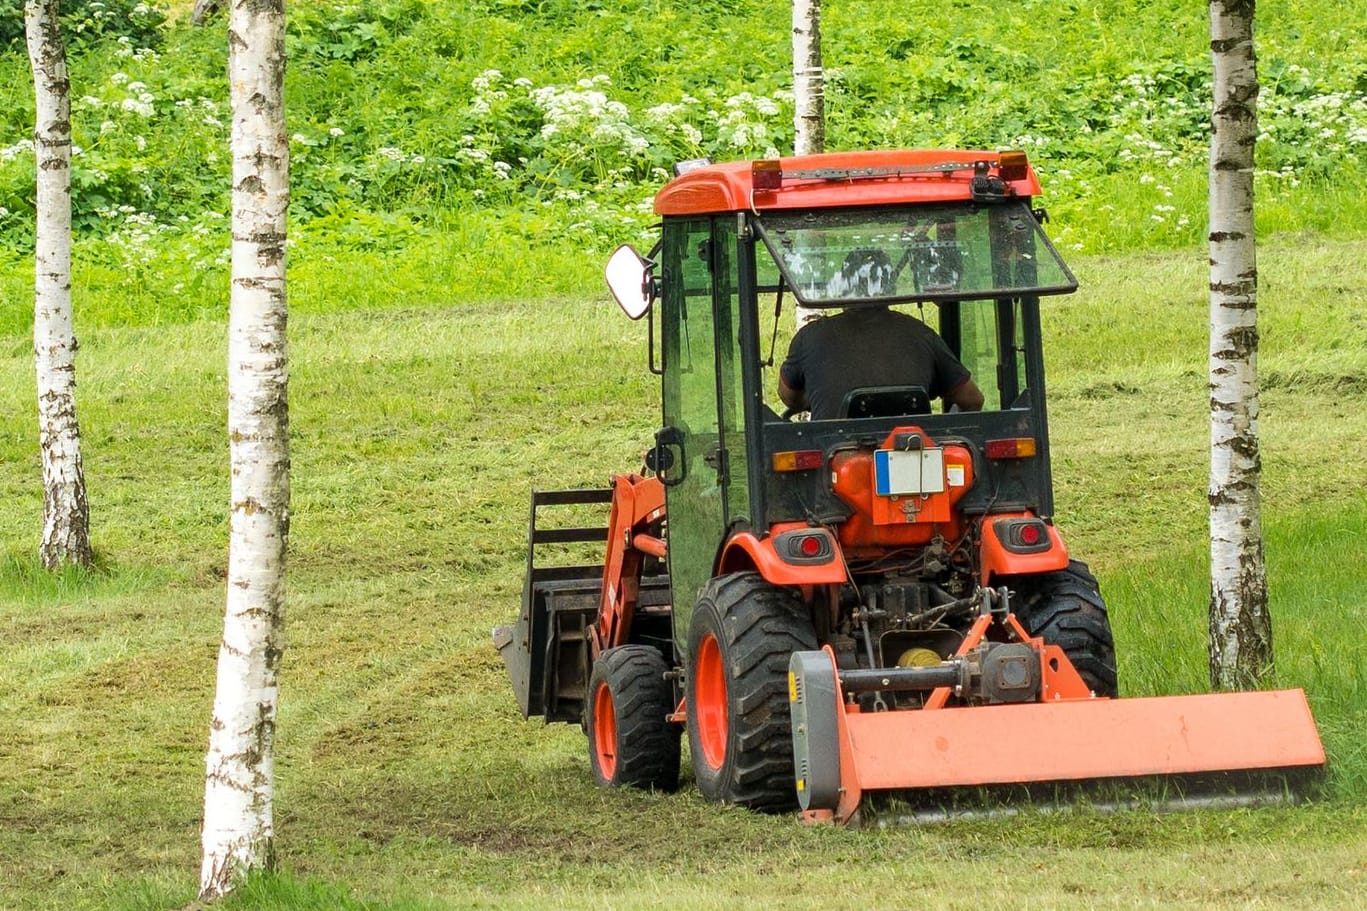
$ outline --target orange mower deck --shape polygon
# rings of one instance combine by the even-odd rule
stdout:
[[[920,710],[868,712],[845,700],[832,655],[826,651],[794,655],[794,692],[795,742],[799,755],[798,788],[807,820],[849,823],[867,792],[1075,782],[1112,779],[1179,778],[1227,772],[1312,771],[1324,767],[1325,755],[1303,691],[1292,690],[1120,699],[1096,698]],[[813,738],[803,745],[799,737],[809,734]]]

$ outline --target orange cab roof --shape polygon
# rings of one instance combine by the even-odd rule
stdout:
[[[961,201],[971,199],[970,184],[974,162],[992,162],[991,173],[995,175],[999,152],[963,150],[897,150],[832,153],[778,159],[783,176],[779,189],[754,189],[751,161],[714,164],[696,168],[670,182],[655,196],[654,211],[660,215],[687,215],[756,209],[761,210]],[[1024,198],[1039,195],[1040,185],[1032,167],[1027,165],[1024,178],[1007,181],[1008,193]],[[961,162],[964,168],[952,169]]]

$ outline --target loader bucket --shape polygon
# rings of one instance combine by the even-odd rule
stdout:
[[[533,492],[531,496],[526,569],[521,607],[517,622],[492,629],[493,644],[502,656],[523,717],[542,715],[547,722],[580,723],[584,713],[588,682],[592,667],[591,630],[603,604],[604,562],[584,563],[584,550],[597,551],[609,540],[609,518],[615,514],[613,487]],[[666,614],[670,599],[668,576],[660,571],[634,579],[629,590],[638,619]],[[614,593],[620,600],[625,585],[617,584]]]
[[[594,544],[607,540],[605,523],[588,526],[575,521],[574,507],[605,510],[613,492],[608,488],[532,492],[529,518],[526,574],[520,613],[515,624],[493,628],[493,643],[503,658],[523,717],[542,715],[549,721],[577,722],[581,716],[589,672],[588,629],[601,601],[602,566],[544,558],[542,551],[546,546]],[[554,521],[568,511],[571,523]],[[553,513],[548,523],[546,512]]]
[[[1180,794],[1187,783],[1208,781],[1225,772],[1281,784],[1323,771],[1325,755],[1303,691],[1287,690],[1121,699],[1096,698],[866,713],[845,700],[831,652],[795,652],[792,661],[793,726],[799,802],[809,821],[851,822],[866,794],[877,792],[925,792],[961,788],[1155,780],[1173,783]]]

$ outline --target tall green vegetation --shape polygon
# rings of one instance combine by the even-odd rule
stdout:
[[[792,142],[789,19],[760,0],[600,4],[577,0],[480,0],[459,4],[412,0],[298,3],[290,9],[288,90],[299,264],[355,253],[429,263],[455,260],[481,277],[454,289],[481,297],[524,295],[550,281],[556,290],[582,290],[596,282],[595,255],[619,241],[639,239],[650,223],[649,199],[676,159],[756,157],[788,150]],[[1042,170],[1056,240],[1072,253],[1195,245],[1203,236],[1210,87],[1203,6],[1180,0],[1027,0],[1018,4],[872,1],[829,5],[824,26],[830,149],[901,146],[1022,147]],[[86,325],[178,321],[221,311],[226,267],[226,54],[220,23],[193,29],[181,2],[164,25],[158,4],[90,0],[74,6],[103,24],[81,39],[73,65],[76,217]],[[1260,4],[1259,228],[1344,235],[1367,221],[1367,199],[1352,191],[1367,173],[1367,8],[1322,0]],[[20,53],[0,54],[0,293],[18,292],[32,238],[32,104]],[[529,280],[528,256],[554,269]],[[21,313],[0,320],[5,332],[23,325]],[[105,299],[99,291],[116,281],[121,291]],[[397,297],[371,287],[366,299]],[[516,239],[485,246],[483,235]]]

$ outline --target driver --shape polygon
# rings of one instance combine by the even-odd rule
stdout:
[[[778,374],[778,396],[790,409],[811,411],[813,422],[838,417],[845,395],[864,386],[921,386],[933,398],[944,398],[946,409],[953,404],[969,413],[983,408],[983,393],[941,336],[920,320],[873,302],[809,323],[796,332]],[[866,300],[893,295],[898,276],[886,252],[875,248],[852,249],[826,289],[830,297]]]
[[[812,420],[836,418],[845,396],[852,390],[863,387],[914,385],[924,386],[931,398],[943,398],[946,405],[969,411],[981,410],[985,398],[971,375],[936,332],[914,317],[877,304],[847,309],[834,316],[810,321],[795,334],[779,371],[778,394],[786,406],[795,410],[810,410]]]
[[[875,302],[847,309],[836,316],[812,321],[801,327],[792,340],[786,359],[779,370],[778,394],[785,405],[794,410],[810,410],[813,421],[837,417],[846,394],[861,387],[922,386],[931,398],[943,398],[947,407],[978,411],[985,401],[982,392],[942,338],[920,320]],[[886,253],[876,248],[858,248],[848,254],[827,290],[829,296],[864,301],[894,294],[896,274]]]

